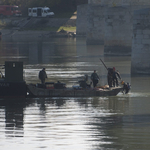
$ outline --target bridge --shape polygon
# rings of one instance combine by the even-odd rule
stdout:
[[[77,13],[77,36],[84,35],[86,38],[86,45],[104,45],[104,55],[121,55],[125,56],[126,55],[131,56],[131,74],[150,74],[150,60],[149,62],[150,54],[150,9],[149,11],[150,5],[150,0],[89,0],[87,5],[82,5],[78,6]]]

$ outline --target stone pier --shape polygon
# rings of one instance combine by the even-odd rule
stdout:
[[[130,9],[130,7],[123,7],[120,6],[116,7],[110,7],[106,10],[105,21],[105,28],[104,47],[104,51],[105,55],[131,55],[132,35],[132,17]]]
[[[79,5],[77,8],[77,15],[76,28],[76,32],[77,36],[86,36],[87,30],[87,18],[88,14],[87,16],[88,5],[86,4],[82,5]]]
[[[87,45],[99,45],[104,44],[104,39],[105,29],[104,25],[106,24],[104,24],[105,18],[105,9],[106,7],[99,5],[89,5],[88,8],[88,13],[87,28],[86,41]]]
[[[134,12],[133,23],[133,38],[132,49],[131,66],[131,74],[150,74],[150,8],[146,8],[148,9],[144,9],[138,10]]]

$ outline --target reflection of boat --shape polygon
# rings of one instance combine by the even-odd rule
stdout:
[[[29,84],[28,86],[27,84],[28,93],[29,91],[29,96],[40,97],[87,97],[100,96],[98,97],[105,96],[115,96],[123,89],[120,87],[115,87],[108,89],[110,88],[101,88],[103,87],[96,88],[92,89],[94,88],[88,88],[84,89],[79,87],[80,88],[71,87],[73,88],[64,88],[66,87],[58,88],[52,88],[52,86],[42,87],[36,86],[38,85]]]
[[[0,76],[0,96],[1,98],[14,97],[26,97],[26,84],[24,80],[23,79],[23,62],[14,62],[6,61],[4,67],[5,65],[5,78],[1,73]]]

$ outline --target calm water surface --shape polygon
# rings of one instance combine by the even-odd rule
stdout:
[[[115,67],[121,74],[123,80],[131,83],[132,89],[130,93],[125,96],[121,93],[113,97],[65,98],[52,98],[14,99],[8,100],[0,99],[0,149],[7,150],[14,150],[19,149],[24,150],[28,149],[35,150],[41,149],[64,150],[122,150],[149,150],[150,146],[150,93],[150,76],[145,76],[131,77],[130,73],[131,59],[130,57],[104,57],[103,46],[86,46],[85,39],[79,38],[56,38],[58,39],[36,40],[21,40],[3,39],[0,43],[0,66],[7,60],[24,61],[24,78],[27,83],[39,83],[38,77],[38,73],[41,68],[45,67],[47,72],[48,77],[47,81],[62,82],[66,83],[68,86],[77,85],[77,81],[83,78],[85,74],[90,76],[94,69],[96,69],[101,79],[99,84],[102,85],[107,83],[106,78],[107,71],[99,60],[100,57],[105,63],[107,67]]]

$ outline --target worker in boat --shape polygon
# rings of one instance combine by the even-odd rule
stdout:
[[[40,79],[42,84],[45,84],[45,80],[47,77],[47,75],[44,67],[39,73],[39,79]]]
[[[79,81],[80,87],[85,88],[83,89],[87,88],[90,88],[91,86],[92,85],[87,83],[88,81],[88,75],[85,75],[83,80],[81,80]]]
[[[86,83],[86,87],[89,88],[90,88],[92,83],[91,81],[89,85],[87,82],[88,82],[88,75],[85,75],[85,79],[84,80]]]
[[[91,75],[91,79],[93,83],[93,87],[97,87],[96,86],[99,80],[99,78],[96,72],[96,70],[94,70],[94,71]]]
[[[113,67],[113,84],[114,88],[116,85],[118,87],[119,86],[118,81],[118,77],[121,81],[121,77],[119,72],[115,70],[115,67]]]
[[[107,79],[109,87],[112,87],[113,83],[113,68],[107,68],[108,72],[107,75]]]
[[[128,82],[126,83],[123,81],[121,81],[121,83],[123,86],[123,88],[122,93],[127,94],[131,88],[131,86]]]

